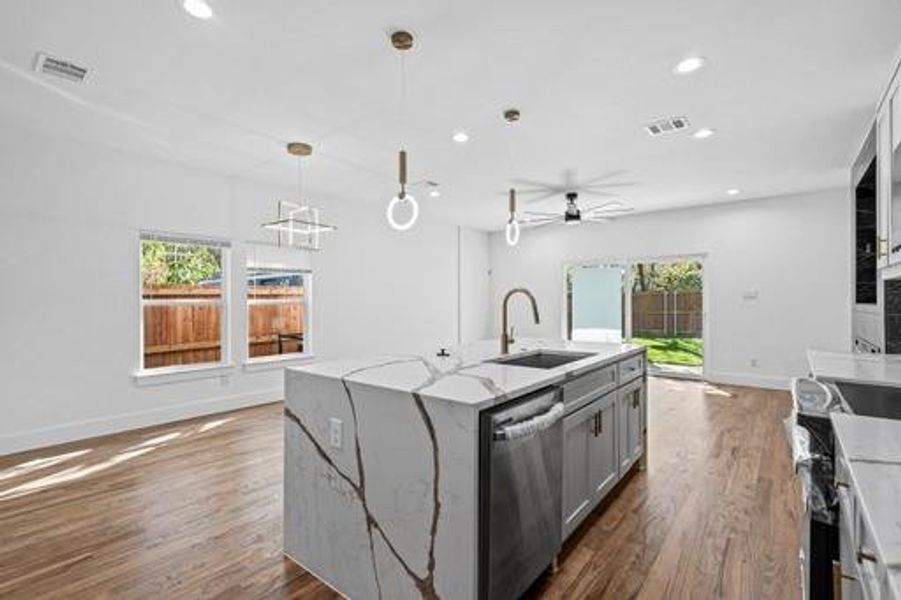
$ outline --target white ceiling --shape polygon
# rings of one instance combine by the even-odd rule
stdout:
[[[296,181],[295,165],[283,152],[284,141],[311,140],[317,150],[304,166],[307,191],[356,201],[376,215],[394,192],[396,154],[400,141],[400,64],[385,32],[402,25],[418,35],[416,52],[407,58],[407,144],[412,178],[440,181],[441,198],[421,197],[422,210],[468,225],[495,230],[505,222],[504,192],[512,177],[553,182],[570,168],[582,179],[615,172],[608,182],[635,183],[621,188],[623,201],[641,211],[732,200],[723,191],[734,186],[750,197],[844,185],[851,161],[889,70],[901,29],[901,4],[895,0],[709,0],[640,2],[504,0],[405,1],[209,0],[216,13],[210,22],[189,18],[173,0],[7,0],[0,5],[0,117],[27,126],[246,177],[289,183]],[[89,84],[77,85],[36,75],[30,69],[39,50],[88,64],[94,70]],[[685,133],[652,140],[641,128],[647,121],[670,115],[686,115],[694,126],[716,128],[716,137],[697,141]],[[685,78],[673,75],[672,66],[689,53],[708,57],[708,68]],[[522,110],[522,121],[510,130],[500,115],[511,104]],[[461,147],[450,140],[457,129],[469,131],[472,141]],[[537,208],[562,208],[563,199],[551,199]]]

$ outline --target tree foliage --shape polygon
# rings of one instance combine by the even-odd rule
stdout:
[[[670,263],[638,263],[633,266],[633,291],[702,291],[702,264],[698,261],[682,261]]]
[[[148,286],[171,285],[195,285],[218,276],[221,271],[221,253],[218,249],[206,246],[166,242],[155,240],[143,240],[141,246],[141,270],[142,282]]]

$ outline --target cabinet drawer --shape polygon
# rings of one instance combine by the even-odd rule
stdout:
[[[617,370],[616,365],[611,365],[590,372],[562,385],[563,399],[567,413],[575,410],[601,395],[615,389],[617,385]]]
[[[624,360],[618,363],[618,368],[619,382],[622,384],[637,378],[643,374],[644,360],[644,355],[639,355]]]

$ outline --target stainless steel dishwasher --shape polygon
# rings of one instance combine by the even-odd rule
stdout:
[[[497,600],[520,597],[541,573],[553,563],[561,547],[562,509],[561,505],[562,483],[563,406],[561,389],[550,387],[482,413],[480,421],[479,597],[485,599]]]

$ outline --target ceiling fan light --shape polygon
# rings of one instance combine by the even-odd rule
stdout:
[[[403,198],[396,196],[391,200],[386,209],[386,217],[389,224],[394,230],[403,231],[410,229],[417,221],[419,213],[419,209],[418,204],[414,197],[409,194],[405,194]],[[411,214],[408,220],[404,222],[398,221],[395,215],[395,210],[401,203],[410,203]]]
[[[506,225],[505,230],[505,236],[507,244],[512,247],[517,245],[520,237],[520,224],[516,219],[511,217],[511,218]]]

